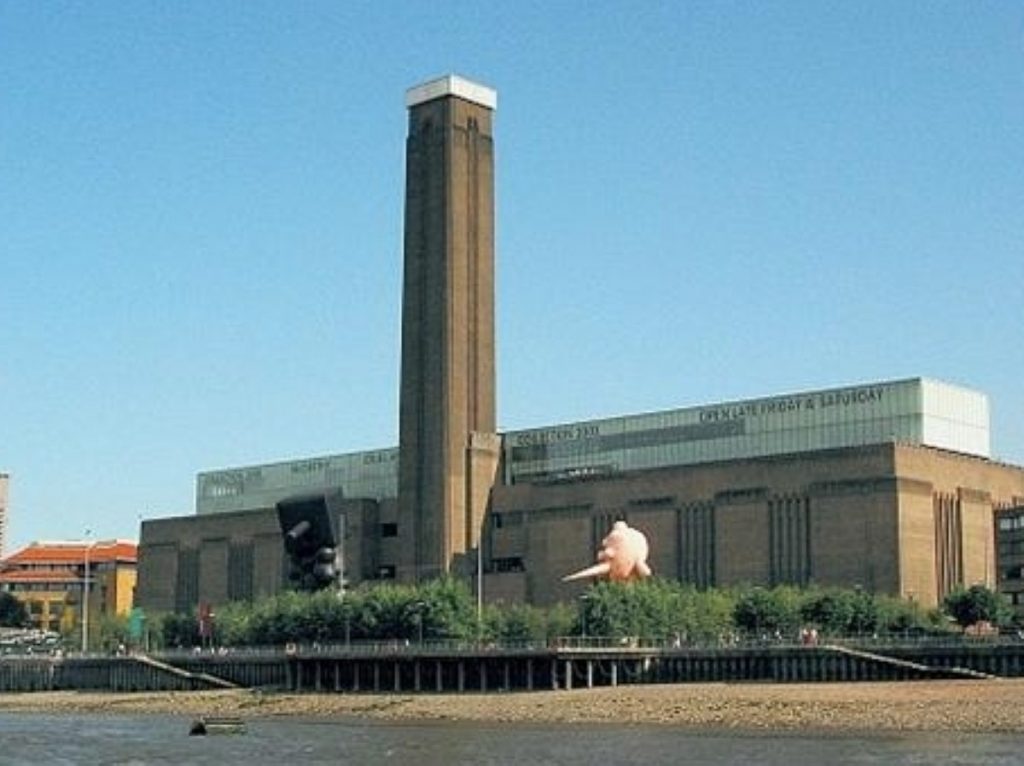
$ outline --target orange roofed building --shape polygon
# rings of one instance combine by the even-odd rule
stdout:
[[[94,635],[92,626],[98,626],[101,617],[127,614],[132,608],[137,572],[137,542],[122,540],[101,541],[34,542],[0,561],[0,591],[7,591],[25,604],[34,627],[67,633],[80,627],[82,618],[82,598],[83,587],[88,580],[90,635]]]

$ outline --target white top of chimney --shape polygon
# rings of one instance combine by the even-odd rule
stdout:
[[[495,90],[453,74],[431,80],[406,90],[406,107],[410,108],[422,103],[446,96],[454,96],[483,106],[492,110],[496,109],[497,95]]]

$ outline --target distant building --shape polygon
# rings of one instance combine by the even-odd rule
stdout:
[[[9,592],[25,604],[34,627],[46,630],[69,632],[80,628],[82,617],[82,595],[88,574],[89,613],[90,625],[97,624],[102,617],[127,614],[132,608],[137,576],[137,543],[112,539],[108,541],[34,542],[0,561],[0,590]]]
[[[995,584],[994,509],[1024,500],[1024,469],[990,460],[987,399],[980,393],[927,379],[907,379],[516,431],[500,435],[500,469],[491,490],[479,557],[485,598],[544,603],[572,598],[582,586],[560,583],[561,576],[590,562],[599,541],[615,519],[624,518],[648,534],[655,573],[703,587],[743,584],[846,585],[907,597],[932,606],[957,585]],[[268,595],[285,587],[281,540],[273,505],[280,499],[316,491],[327,494],[345,532],[345,566],[348,583],[399,577],[403,520],[398,503],[398,449],[387,449],[200,473],[197,479],[197,515],[143,522],[139,599],[149,608],[190,610],[202,600],[213,604]]]
[[[704,587],[741,584],[843,585],[910,597],[932,606],[958,584],[995,583],[993,509],[1024,501],[1024,468],[997,463],[990,456],[988,399],[980,392],[925,378],[886,381],[497,433],[495,424],[493,130],[495,92],[457,77],[444,77],[408,90],[401,385],[398,447],[199,473],[195,516],[144,521],[141,530],[139,600],[147,609],[182,610],[275,593],[284,587],[283,548],[273,505],[290,496],[323,491],[344,533],[344,567],[348,583],[391,579],[412,582],[448,573],[474,579],[487,599],[548,603],[577,597],[584,585],[559,580],[590,562],[599,541],[619,517],[648,534],[655,573]]]
[[[1019,505],[1001,510],[997,515],[998,589],[1005,597],[1017,615],[1024,616],[1024,503]]]
[[[6,473],[0,473],[0,559],[4,557],[5,550],[8,519],[9,475]]]

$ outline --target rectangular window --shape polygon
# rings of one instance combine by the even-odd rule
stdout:
[[[658,496],[652,497],[638,498],[629,500],[629,505],[636,507],[655,507],[670,506],[675,503],[675,496]]]
[[[398,536],[398,527],[397,523],[391,522],[388,522],[380,524],[380,536],[383,538],[393,538]]]
[[[197,549],[179,549],[178,558],[177,579],[175,593],[175,611],[179,613],[189,613],[198,605],[199,575],[199,555]]]
[[[378,570],[378,579],[394,579],[396,575],[396,567],[393,565],[381,565]]]
[[[520,572],[525,571],[524,563],[521,557],[515,556],[516,557],[496,558],[492,560],[492,567],[494,572]]]
[[[253,592],[254,556],[254,545],[251,541],[247,543],[231,543],[228,550],[228,570],[227,595],[229,601],[252,601]]]

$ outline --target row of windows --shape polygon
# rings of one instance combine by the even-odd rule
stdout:
[[[32,615],[31,617],[33,625],[40,630],[47,630],[53,632],[59,632],[61,627],[59,618],[55,619],[44,620],[39,616]]]
[[[216,498],[236,496],[242,494],[243,490],[241,486],[237,485],[223,484],[215,484],[211,483],[206,489],[205,496]]]
[[[44,612],[44,605],[48,603],[48,607],[45,611],[47,611],[51,619],[59,619],[64,612],[65,606],[62,602],[56,601],[42,602],[44,601],[28,601],[27,606],[28,610],[32,616],[36,616],[40,615]]]
[[[69,564],[62,565],[58,564],[34,563],[21,563],[8,566],[10,571],[38,571],[42,570],[51,571],[74,571],[82,567],[81,565]]]
[[[1024,540],[1003,540],[999,542],[998,552],[1001,557],[1017,556],[1024,555]]]
[[[507,448],[506,479],[512,483],[535,481],[534,476],[601,464],[614,465],[624,471],[699,463],[714,460],[747,458],[762,455],[902,440],[913,441],[921,439],[913,417],[901,418],[880,418],[812,427],[808,426],[756,432],[742,430],[740,420],[725,422],[736,431],[730,434],[699,430],[710,426],[723,427],[723,423],[697,424],[682,426],[668,424],[643,431],[603,434],[599,436],[511,446]]]
[[[6,571],[36,571],[69,572],[80,573],[84,571],[84,562],[60,564],[52,563],[21,563],[9,565]],[[111,571],[117,568],[117,563],[108,561],[104,562],[89,561],[89,572],[102,572]]]
[[[313,491],[340,489],[345,497],[397,497],[398,449],[393,449],[355,453],[259,466],[229,471],[200,474],[198,478],[197,506],[200,514],[232,507],[240,501],[244,504],[267,505],[298,490]]]
[[[522,557],[516,556],[511,557],[499,558],[493,559],[491,563],[492,571],[497,572],[520,572],[525,571],[525,566]]]
[[[82,588],[82,583],[76,582],[69,583],[61,582],[56,583],[38,582],[31,583],[4,583],[0,584],[0,590],[11,593],[22,592],[79,592]],[[89,587],[89,593],[94,592],[96,588],[96,583],[90,580]]]
[[[1017,515],[1013,516],[1004,516],[999,519],[999,529],[1002,531],[1010,531],[1020,529],[1024,529],[1024,515]]]

